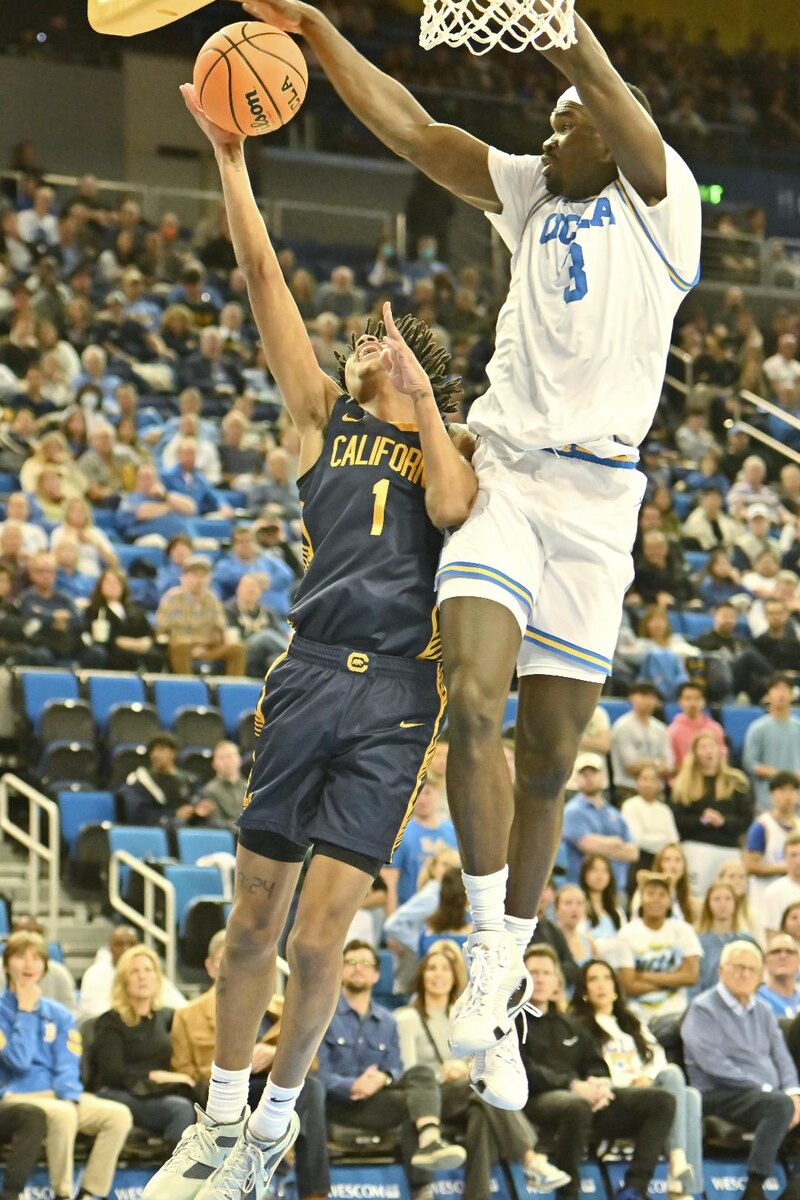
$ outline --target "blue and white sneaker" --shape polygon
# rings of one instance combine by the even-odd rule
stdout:
[[[297,1139],[300,1129],[300,1121],[297,1113],[293,1112],[286,1132],[274,1142],[263,1142],[249,1135],[247,1123],[233,1149],[205,1183],[197,1195],[198,1200],[266,1200],[272,1178],[278,1166]]]
[[[194,1200],[202,1187],[235,1147],[250,1114],[249,1108],[245,1108],[237,1121],[229,1124],[219,1124],[212,1121],[200,1106],[196,1104],[197,1123],[186,1129],[171,1156],[146,1185],[142,1194],[142,1200]]]

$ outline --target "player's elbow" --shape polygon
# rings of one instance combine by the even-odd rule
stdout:
[[[438,529],[446,530],[458,528],[466,521],[472,506],[472,498],[445,494],[437,495],[429,492],[426,496],[426,510],[431,521]]]

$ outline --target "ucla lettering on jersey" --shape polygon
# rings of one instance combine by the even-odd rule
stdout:
[[[371,415],[348,397],[340,397],[333,407],[320,459],[297,481],[302,507],[302,535],[305,572],[289,617],[300,636],[316,642],[348,646],[357,650],[406,657],[439,658],[440,648],[434,582],[443,537],[430,521],[425,506],[425,473],[419,437],[415,427],[394,425]]]

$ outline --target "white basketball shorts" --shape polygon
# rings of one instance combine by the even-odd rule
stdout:
[[[515,615],[523,635],[517,667],[518,675],[543,674],[600,683],[610,672],[620,624],[623,597],[633,577],[632,546],[647,478],[627,459],[600,459],[575,445],[556,452],[547,450],[521,451],[491,437],[480,436],[473,461],[480,487],[470,518],[445,542],[437,578],[439,603],[457,596],[481,597],[504,605]]]

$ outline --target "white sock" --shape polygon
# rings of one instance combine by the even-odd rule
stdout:
[[[249,1066],[240,1070],[226,1070],[213,1063],[212,1067],[206,1111],[208,1116],[218,1124],[229,1124],[237,1121],[247,1103],[249,1082],[251,1070]]]
[[[271,1142],[280,1138],[286,1131],[298,1097],[303,1087],[302,1082],[298,1087],[284,1088],[273,1083],[271,1077],[269,1077],[257,1108],[248,1125],[248,1133],[258,1140]]]
[[[522,954],[525,952],[532,938],[538,922],[538,918],[519,918],[506,915],[504,921],[506,931],[512,935]]]
[[[461,872],[476,931],[504,931],[504,916],[506,887],[508,875],[508,865],[489,875],[474,876]]]

